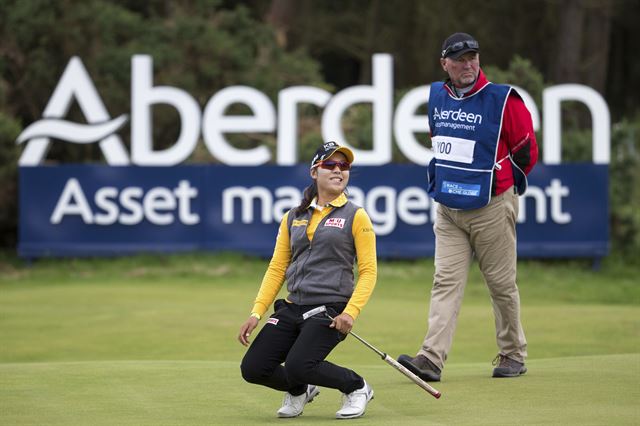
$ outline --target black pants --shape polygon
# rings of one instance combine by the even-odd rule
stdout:
[[[241,364],[242,377],[248,382],[262,385],[281,391],[286,391],[293,395],[300,395],[305,392],[308,384],[337,389],[344,393],[350,393],[364,385],[363,378],[351,370],[336,365],[324,360],[328,355],[346,336],[330,326],[331,321],[322,313],[304,320],[302,314],[320,305],[296,305],[280,299],[275,302],[275,311],[255,338],[244,357]],[[347,304],[341,303],[324,304],[332,318],[341,313]]]

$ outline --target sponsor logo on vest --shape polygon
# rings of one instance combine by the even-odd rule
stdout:
[[[324,226],[332,227],[336,227],[341,229],[344,227],[345,223],[345,219],[343,218],[330,218],[326,221]]]
[[[277,325],[279,321],[279,319],[275,318],[269,318],[266,322],[266,324],[270,324]]]
[[[452,194],[467,196],[479,197],[481,185],[459,183],[461,182],[443,181],[442,186],[442,192]]]
[[[449,120],[466,122],[476,124],[482,124],[482,115],[462,111],[461,109],[455,110],[445,110],[439,111],[437,107],[434,110],[434,119],[439,120]]]

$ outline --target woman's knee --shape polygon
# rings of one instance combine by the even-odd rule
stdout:
[[[307,359],[288,359],[285,363],[285,368],[287,376],[292,382],[299,383],[307,383],[310,377],[313,373],[317,364],[317,363]]]
[[[240,367],[242,376],[244,380],[250,383],[259,384],[263,382],[269,375],[264,366],[256,362],[252,362],[245,357],[242,361]]]

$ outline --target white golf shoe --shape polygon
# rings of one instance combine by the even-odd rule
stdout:
[[[336,412],[336,418],[341,419],[348,419],[361,417],[365,412],[368,402],[373,399],[374,395],[373,389],[365,382],[363,387],[348,394],[343,394],[343,405],[341,409]]]
[[[287,392],[284,398],[282,407],[277,412],[278,417],[283,418],[289,418],[296,417],[302,414],[305,405],[313,400],[320,392],[316,385],[308,385],[306,392],[298,396],[294,396]]]

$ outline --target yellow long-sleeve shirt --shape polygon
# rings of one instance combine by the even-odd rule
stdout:
[[[353,293],[344,311],[352,317],[356,319],[372,294],[377,278],[377,268],[376,241],[372,223],[366,212],[362,208],[357,210],[352,227],[352,232],[356,252],[358,271],[358,279]],[[291,252],[289,231],[287,226],[288,212],[283,218],[280,224],[273,255],[268,268],[264,276],[253,307],[252,312],[263,316],[275,299],[284,282],[287,268],[291,261]],[[318,224],[336,207],[344,206],[348,200],[344,193],[324,207],[320,208],[315,207],[307,227],[307,236],[311,242]]]

